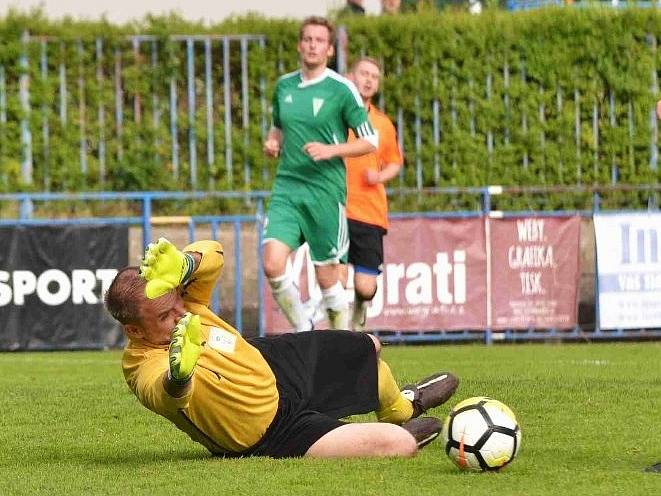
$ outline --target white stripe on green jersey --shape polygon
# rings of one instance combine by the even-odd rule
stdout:
[[[337,243],[338,251],[338,259],[343,257],[346,252],[348,251],[350,242],[348,228],[348,224],[346,216],[346,209],[343,203],[338,203],[338,213],[339,223]]]
[[[346,196],[345,166],[342,158],[337,157],[329,160],[314,162],[303,149],[306,143],[315,142],[333,144],[346,142],[349,128],[353,129],[357,136],[378,145],[378,139],[370,124],[361,98],[354,84],[331,69],[326,69],[322,75],[312,80],[303,81],[300,70],[281,76],[277,82],[273,98],[273,125],[282,131],[283,140],[273,194],[302,195],[314,197],[326,193],[344,204]]]

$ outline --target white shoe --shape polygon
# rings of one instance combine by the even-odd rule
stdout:
[[[314,329],[314,322],[310,319],[308,319],[306,323],[300,327],[296,329],[296,332],[306,332],[313,331]]]

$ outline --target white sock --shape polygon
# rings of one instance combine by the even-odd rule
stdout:
[[[286,273],[285,275],[274,278],[268,278],[274,298],[292,326],[293,326],[296,332],[311,330],[311,324],[304,311],[301,301],[299,292],[290,274]]]
[[[327,313],[330,326],[333,329],[347,330],[349,327],[349,306],[345,291],[345,290],[339,280],[336,284],[326,289],[322,289],[322,296],[324,305]]]
[[[351,320],[352,330],[361,331],[365,331],[366,325],[367,301],[363,300],[355,293],[354,300],[352,316]]]

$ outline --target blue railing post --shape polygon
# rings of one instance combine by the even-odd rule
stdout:
[[[493,185],[485,188],[481,188],[483,213],[486,217],[492,210],[492,206],[491,197],[494,195],[499,195],[503,194],[503,187],[498,185]]]
[[[142,215],[143,231],[143,248],[146,249],[147,245],[151,242],[152,234],[151,224],[152,206],[152,200],[151,195],[147,194],[143,198],[143,211]]]
[[[173,173],[173,176],[176,181],[179,177],[179,145],[178,136],[177,93],[176,80],[174,76],[170,78],[169,84],[170,96],[169,100],[170,120],[171,153],[171,157]]]
[[[86,89],[84,73],[84,64],[83,60],[85,55],[85,51],[82,40],[77,40],[77,48],[79,61],[78,68],[78,85],[79,135],[79,158],[81,174],[88,180],[88,144],[86,126],[86,110],[85,95]]]
[[[592,208],[593,212],[592,211],[594,217],[594,214],[600,211],[601,198],[598,192],[594,192],[593,195],[593,204]]]
[[[597,335],[601,333],[600,325],[600,321],[599,286],[598,259],[598,254],[595,247],[595,263],[594,286],[595,317],[595,328],[594,330]],[[593,194],[593,207],[592,218],[594,223],[594,216],[600,211],[600,207],[601,201],[599,193],[595,191]]]
[[[336,45],[335,49],[336,55],[336,70],[341,74],[347,73],[347,60],[348,38],[348,34],[346,25],[338,25],[336,33]]]
[[[232,113],[230,59],[230,39],[224,35],[222,44],[223,50],[223,93],[224,115],[224,137],[225,155],[226,177],[226,183],[232,190],[233,180],[233,152],[232,129]]]
[[[268,128],[267,100],[266,95],[266,82],[263,68],[260,72],[259,81],[260,106],[261,120],[261,142],[265,140],[267,134]],[[262,167],[262,179],[266,182],[269,177],[269,172],[268,167]],[[265,49],[265,39],[261,36],[258,42],[263,55]]]
[[[188,221],[188,235],[189,243],[192,243],[196,241],[196,225],[195,221],[191,216]]]
[[[124,99],[124,92],[122,78],[122,53],[119,47],[115,46],[113,54],[114,60],[114,77],[115,113],[115,120],[117,151],[117,162],[123,162],[124,152],[124,145],[123,141],[124,129],[123,119],[124,115],[123,103]]]
[[[241,95],[242,117],[243,142],[244,150],[248,150],[250,146],[250,134],[249,127],[250,123],[249,100],[249,86],[248,63],[248,38],[242,37],[240,41],[241,59]],[[251,190],[251,178],[252,168],[248,153],[244,152],[243,156],[244,176],[244,186],[247,190]],[[245,201],[249,201],[248,197]]]
[[[19,59],[20,71],[19,85],[21,109],[22,113],[20,122],[22,159],[21,162],[21,180],[26,184],[32,184],[33,179],[32,140],[30,125],[30,115],[31,111],[29,89],[30,80],[28,59],[27,50],[28,52],[29,35],[26,30],[21,37],[21,43],[22,47]]]
[[[48,105],[46,102],[42,102],[40,110],[41,111],[42,133],[42,148],[43,152],[42,156],[43,162],[43,183],[45,191],[50,191],[50,170],[49,166],[50,158],[50,132],[48,114]],[[48,72],[47,41],[43,40],[42,39],[40,46],[41,46],[40,55],[40,65],[41,83],[47,88]]]
[[[194,53],[194,41],[191,37],[186,40],[187,67],[188,122],[189,158],[190,183],[193,190],[197,189],[197,164],[196,133],[195,129],[196,125],[196,105],[195,82]]]
[[[214,125],[213,112],[214,108],[213,99],[213,90],[212,67],[213,63],[211,54],[212,50],[211,38],[207,37],[204,40],[205,81],[206,99],[206,126],[207,130],[206,134],[207,146],[207,165],[208,187],[211,191],[215,188],[214,179],[214,164],[215,160],[214,149]]]
[[[105,113],[105,98],[101,97],[98,102],[97,113],[98,141],[99,176],[101,184],[104,184],[106,179],[106,135],[105,124],[106,120]],[[105,79],[103,69],[103,38],[96,38],[95,43],[96,67],[96,81],[102,96],[105,88]]]
[[[263,239],[264,235],[263,231],[264,219],[264,200],[260,197],[257,202],[256,217],[257,241],[257,270],[258,310],[258,332],[260,337],[265,336],[265,320],[263,299],[265,282],[263,267]]]
[[[649,162],[650,168],[654,171],[656,171],[658,166],[658,148],[657,144],[658,136],[658,128],[655,105],[649,105],[649,117],[650,139],[650,157]],[[646,40],[652,54],[652,63],[654,66],[651,71],[651,76],[650,95],[657,95],[659,89],[657,72],[657,68],[655,63],[657,54],[657,46],[656,37],[651,34],[646,34]]]
[[[242,267],[241,234],[242,232],[240,220],[234,220],[234,240],[235,262],[235,283],[234,288],[235,310],[235,326],[240,333],[243,334],[242,321],[242,312],[243,308],[242,297]]]
[[[491,210],[491,194],[502,194],[502,186],[490,186],[485,188],[481,188],[482,200],[482,212],[485,218],[485,222],[489,222],[487,218],[490,214]],[[491,345],[493,342],[493,331],[489,326],[485,331],[484,337],[486,345]],[[489,297],[486,305],[491,306],[491,301]],[[487,241],[487,247],[490,246],[488,239]],[[490,257],[490,253],[487,253],[487,257]],[[490,311],[489,306],[486,312]],[[490,270],[489,265],[486,270]]]
[[[32,218],[33,210],[33,203],[31,198],[28,194],[21,197],[19,211],[19,219],[24,220]]]
[[[212,309],[214,313],[218,315],[220,312],[220,292],[218,282],[214,287],[212,297]],[[218,241],[218,221],[212,220],[211,223],[211,236],[214,241]]]
[[[485,229],[490,221],[489,217],[491,210],[491,194],[498,194],[502,193],[502,187],[498,186],[490,186],[486,188],[482,188],[482,213],[484,217]],[[491,327],[486,327],[484,335],[484,341],[486,345],[492,345],[493,341],[493,333]],[[489,231],[487,231],[486,247],[487,251],[487,271],[491,271],[491,257],[490,248]],[[487,290],[488,297],[486,302],[487,306],[486,310],[489,317],[490,313],[491,301],[491,289],[489,286]],[[492,325],[488,316],[487,322],[488,326]],[[488,281],[487,284],[491,284]]]
[[[482,197],[482,211],[484,215],[488,215],[491,209],[491,200],[490,195],[489,188],[483,188],[481,193]]]

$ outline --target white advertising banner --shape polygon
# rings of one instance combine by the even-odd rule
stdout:
[[[654,328],[661,327],[661,254],[659,250],[659,244],[661,229],[661,214],[650,212],[623,214],[600,214],[594,216],[597,256],[598,290],[600,327],[604,329],[625,328],[623,329]]]

